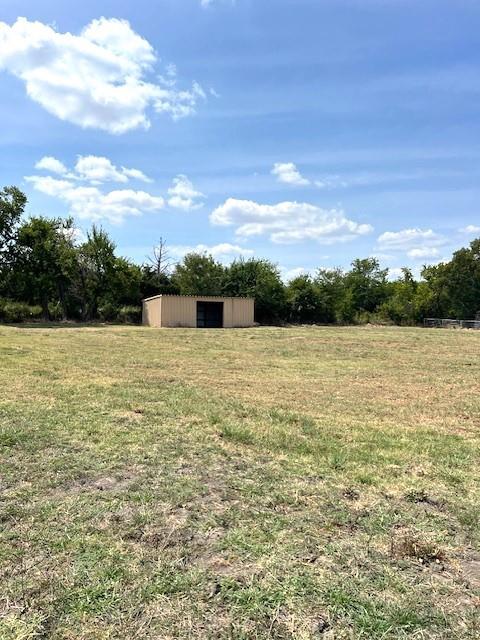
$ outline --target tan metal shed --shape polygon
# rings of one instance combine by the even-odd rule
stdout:
[[[162,294],[145,299],[142,305],[142,321],[143,325],[155,327],[223,328],[248,327],[254,326],[254,298],[247,298],[212,296],[187,296]]]

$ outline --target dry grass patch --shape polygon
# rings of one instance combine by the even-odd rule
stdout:
[[[110,640],[114,638],[348,639],[472,640],[479,637],[479,488],[478,479],[480,406],[479,333],[387,328],[270,328],[225,331],[155,330],[132,327],[4,328],[0,329],[0,581],[0,637],[9,640]]]

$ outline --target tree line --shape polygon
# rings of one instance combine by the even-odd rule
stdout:
[[[388,277],[388,269],[382,269],[376,258],[355,259],[348,270],[319,268],[314,276],[300,275],[284,285],[277,265],[266,259],[239,259],[226,266],[206,254],[189,253],[177,264],[171,263],[165,243],[160,241],[144,264],[140,265],[117,255],[115,245],[106,232],[94,225],[83,240],[78,241],[72,218],[23,217],[28,198],[14,186],[0,190],[0,321],[11,322],[39,319],[58,320],[139,322],[141,318],[141,299],[158,294],[250,296],[256,299],[256,320],[261,323],[346,323],[387,322],[404,325],[415,325],[425,317],[475,318],[480,309],[480,239],[454,253],[451,261],[424,267],[418,281],[407,267],[402,270],[402,276],[392,282]]]

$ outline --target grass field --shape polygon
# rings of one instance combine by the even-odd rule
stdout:
[[[0,327],[0,639],[120,640],[180,638],[476,639],[480,638],[479,454],[480,430],[480,332],[386,328],[261,328],[249,330],[157,330],[129,327]]]

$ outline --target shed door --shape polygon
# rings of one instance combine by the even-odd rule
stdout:
[[[199,302],[197,304],[197,328],[223,328],[223,302]]]

